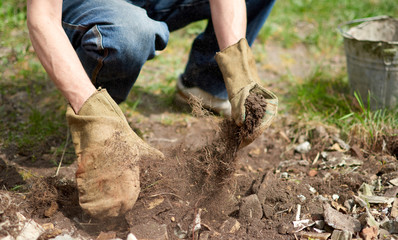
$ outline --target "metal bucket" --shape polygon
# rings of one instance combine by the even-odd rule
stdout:
[[[370,107],[372,110],[384,108],[395,108],[398,104],[398,20],[387,16],[374,17],[354,20],[343,24],[339,26],[339,30],[344,38],[344,45],[347,63],[348,76],[352,92],[356,91],[360,95],[365,106],[370,98]],[[358,24],[345,31],[343,27],[347,28],[354,24]]]

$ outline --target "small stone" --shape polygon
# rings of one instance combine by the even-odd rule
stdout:
[[[307,141],[304,142],[300,144],[295,147],[295,150],[300,153],[307,153],[309,152],[311,148],[311,144]]]
[[[384,222],[381,226],[381,228],[385,229],[386,230],[391,234],[398,234],[398,221],[388,221]]]
[[[332,197],[333,200],[336,201],[340,198],[339,195],[335,194],[333,194]]]
[[[255,148],[251,150],[250,150],[248,154],[250,157],[255,157],[253,158],[259,157],[261,153],[261,149],[259,148]]]
[[[281,176],[282,179],[288,179],[289,175],[287,172],[282,172],[280,176]]]
[[[385,193],[384,192],[384,197],[397,197],[398,193],[398,186],[394,186],[394,187],[387,189]]]
[[[377,228],[373,226],[374,227],[368,227],[364,228],[360,234],[363,240],[376,240],[378,235],[378,230]]]
[[[50,230],[54,229],[54,227],[53,223],[46,223],[42,224],[43,229],[46,230]]]
[[[352,234],[360,231],[361,229],[361,223],[356,219],[348,215],[344,214],[341,213],[334,209],[328,204],[324,204],[324,212],[325,222],[330,226],[336,229],[346,231],[352,233]]]
[[[130,233],[129,233],[127,237],[127,240],[137,240],[137,239],[134,234]]]
[[[391,213],[391,217],[396,218],[398,217],[398,198],[395,198],[394,202],[392,206]]]
[[[389,181],[392,185],[397,186],[398,186],[398,178],[394,178],[396,179],[392,179]]]
[[[310,192],[312,193],[316,193],[317,191],[315,188],[310,185],[307,185]]]
[[[351,240],[352,238],[352,233],[347,231],[335,230],[334,230],[331,237],[331,240]]]
[[[278,225],[277,229],[279,234],[280,234],[284,235],[289,233],[290,231],[290,227],[288,225],[284,224],[279,224],[281,225]]]
[[[135,236],[138,240],[168,240],[167,226],[164,224],[161,225],[155,222],[151,221],[150,222],[143,224],[133,226],[130,230]]]
[[[301,202],[305,202],[306,201],[306,197],[305,196],[300,194],[301,195],[297,195],[298,199],[299,198]]]
[[[240,228],[240,224],[238,220],[234,218],[228,218],[221,226],[220,228],[222,232],[229,233],[233,233],[237,232]]]
[[[337,137],[333,137],[333,140],[338,143],[341,148],[345,151],[346,151],[350,150],[350,146],[342,140],[341,139]]]
[[[391,237],[391,235],[387,230],[383,229],[379,229],[379,239],[382,240],[389,240],[393,239]]]
[[[337,143],[336,143],[332,145],[333,146],[328,149],[331,150],[339,152],[345,152],[345,150],[341,148],[339,144]]]
[[[353,199],[349,199],[344,202],[344,206],[350,213],[355,205],[355,201]]]
[[[313,177],[317,175],[318,171],[314,169],[310,169],[312,170],[309,170],[308,175],[309,177]]]
[[[305,238],[306,239],[312,239],[323,240],[327,240],[331,234],[329,233],[321,233],[307,232],[303,232],[302,234],[301,232],[301,237]]]
[[[241,218],[252,223],[253,219],[261,219],[263,215],[262,207],[258,197],[255,193],[251,195],[246,197],[242,199],[242,202],[240,207],[239,214],[240,218]]]
[[[328,155],[328,152],[322,151],[321,154],[322,158],[327,159]]]
[[[201,232],[199,236],[199,240],[208,240],[209,236],[209,232],[207,231],[205,232]]]
[[[174,222],[175,222],[175,217],[171,217],[171,221]]]

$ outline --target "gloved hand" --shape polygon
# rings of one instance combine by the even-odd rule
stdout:
[[[243,139],[240,148],[244,147],[252,142],[267,129],[275,117],[277,112],[278,99],[275,94],[261,86],[257,71],[254,57],[248,44],[246,39],[241,39],[239,42],[217,53],[215,58],[222,73],[231,105],[231,114],[232,118],[238,126],[242,126],[245,122],[246,114],[245,103],[250,93],[256,93],[261,95],[265,98],[266,106],[266,111],[264,117],[259,125],[254,130],[253,134]]]
[[[79,193],[79,202],[82,208],[92,216],[98,218],[115,217],[120,215],[131,209],[137,200],[140,191],[139,172],[138,161],[150,158],[164,158],[163,154],[146,143],[135,134],[130,127],[125,117],[120,109],[110,96],[105,89],[99,89],[83,105],[77,115],[69,105],[66,115],[78,159],[78,168],[76,174],[77,185]]]

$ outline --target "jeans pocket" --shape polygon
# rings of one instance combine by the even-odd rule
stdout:
[[[80,45],[80,41],[83,35],[88,31],[89,27],[86,26],[73,24],[67,23],[63,21],[62,24],[62,26],[71,43],[74,48],[76,48]]]

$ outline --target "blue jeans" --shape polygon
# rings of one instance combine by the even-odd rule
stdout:
[[[77,53],[87,73],[96,87],[100,86],[107,89],[112,98],[118,103],[124,101],[136,80],[141,69],[145,62],[155,56],[155,51],[164,49],[167,44],[170,32],[183,27],[195,21],[209,19],[206,29],[194,40],[190,54],[189,61],[183,74],[184,84],[188,87],[198,87],[221,99],[227,99],[227,93],[221,73],[214,59],[214,54],[219,50],[212,24],[208,0],[63,0],[63,10],[62,23],[66,33]],[[270,12],[275,0],[246,0],[248,21],[246,38],[251,46]]]

